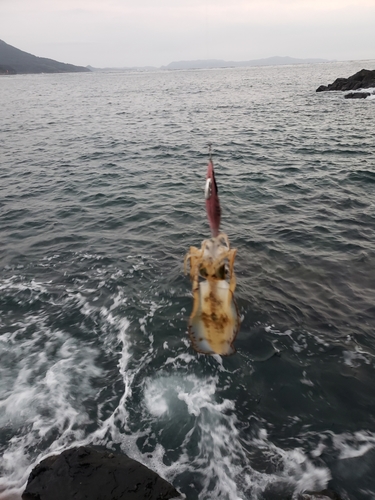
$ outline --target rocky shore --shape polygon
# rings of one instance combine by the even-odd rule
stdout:
[[[337,78],[333,83],[326,85],[322,85],[317,88],[315,92],[334,91],[344,91],[364,89],[375,88],[375,70],[369,70],[363,69],[355,74],[347,78]],[[345,98],[365,98],[373,94],[373,92],[353,92],[346,95],[345,94]]]
[[[58,455],[48,457],[35,466],[31,473],[25,490],[22,495],[22,500],[148,500],[157,500],[182,499],[186,497],[180,494],[172,485],[142,464],[124,454],[120,454],[90,446],[82,446],[66,450]],[[326,489],[322,491],[300,493],[297,500],[341,500],[340,496],[332,490]]]
[[[82,500],[86,499],[95,500],[164,500],[182,498],[177,490],[165,480],[142,464],[130,458],[126,455],[86,446],[66,450],[59,455],[47,457],[32,470],[25,490],[21,500]]]

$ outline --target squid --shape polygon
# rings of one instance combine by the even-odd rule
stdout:
[[[220,220],[221,213],[216,182],[214,175],[213,164],[210,157],[208,166],[205,190],[206,208],[211,229],[212,237],[203,241],[200,249],[194,246],[191,247],[184,260],[184,270],[187,275],[188,264],[190,264],[190,278],[192,283],[193,307],[189,320],[188,330],[192,347],[198,352],[208,354],[230,355],[235,352],[234,344],[240,325],[240,318],[234,296],[236,285],[236,279],[234,271],[234,263],[236,255],[236,249],[231,249],[227,234],[219,232]]]

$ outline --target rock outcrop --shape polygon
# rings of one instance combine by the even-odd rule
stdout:
[[[371,92],[351,92],[343,96],[347,99],[357,99],[366,98],[373,94],[369,93]]]
[[[22,500],[82,500],[86,499],[95,500],[161,500],[181,497],[175,488],[157,474],[138,462],[126,456],[85,446],[64,451],[60,455],[48,457],[37,465],[31,472],[26,488],[22,496]]]
[[[353,75],[348,78],[337,78],[333,83],[326,86],[322,85],[317,88],[316,92],[329,91],[344,91],[361,89],[370,88],[375,88],[375,70],[370,70],[362,69],[362,70]]]

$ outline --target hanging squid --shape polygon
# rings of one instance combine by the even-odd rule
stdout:
[[[236,254],[236,249],[231,249],[227,235],[219,232],[221,212],[212,159],[210,158],[208,164],[205,189],[206,209],[211,230],[212,238],[203,241],[200,249],[192,246],[184,261],[184,269],[186,275],[188,262],[190,265],[190,278],[192,282],[193,300],[193,308],[189,321],[189,335],[193,348],[200,353],[209,354],[229,355],[235,352],[233,344],[240,326],[240,318],[234,298],[234,293],[236,285],[236,280],[234,272],[234,262]]]

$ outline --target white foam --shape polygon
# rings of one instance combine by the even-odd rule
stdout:
[[[375,99],[375,88],[371,87],[373,88],[361,88],[353,90],[346,92],[346,95],[353,93],[360,93],[365,92],[363,93],[367,93],[371,94],[364,99]]]
[[[193,361],[195,361],[196,357],[188,353],[185,353],[185,352],[173,357],[169,357],[165,362],[164,364],[166,365],[171,364],[176,365],[179,360],[183,361],[184,363],[188,364]],[[165,346],[164,349],[166,348]]]
[[[233,414],[229,416],[225,413],[234,409],[234,403],[228,399],[217,403],[215,396],[217,381],[216,377],[201,379],[194,375],[170,375],[147,380],[144,392],[145,404],[151,415],[161,418],[176,419],[180,422],[189,420],[189,415],[195,417],[196,421],[193,428],[187,434],[183,443],[179,460],[170,467],[163,465],[164,450],[158,447],[159,460],[154,457],[153,464],[161,474],[171,479],[186,469],[204,471],[206,476],[201,494],[201,498],[222,498],[227,497],[233,500],[240,498],[235,481],[232,476],[238,474],[236,467],[232,467],[231,458],[231,451],[236,444],[238,432],[235,426],[236,418]],[[190,457],[188,447],[195,431],[201,434],[197,457]],[[212,492],[210,483],[213,479],[217,484]]]
[[[131,343],[127,333],[130,322],[115,310],[126,302],[126,299],[121,291],[119,294],[114,300],[115,306],[109,309],[102,307],[100,313],[103,318],[113,327],[118,331],[117,337],[118,341],[121,346],[121,351],[118,363],[118,368],[123,384],[123,390],[118,405],[113,411],[111,415],[100,423],[98,429],[87,439],[87,443],[106,445],[111,446],[113,443],[120,444],[125,452],[132,450],[130,455],[143,463],[145,462],[137,449],[135,442],[139,435],[124,435],[123,431],[129,431],[129,413],[127,408],[127,404],[132,395],[132,386],[134,379],[139,371],[151,360],[150,354],[152,351],[152,347],[144,351],[143,355],[136,361],[135,366],[129,366],[132,360]],[[145,329],[146,319],[153,316],[156,310],[159,306],[153,302],[150,308],[150,312],[140,321],[141,325],[141,330],[146,333]],[[151,334],[149,338],[151,345],[153,340],[150,340]]]
[[[0,468],[3,476],[0,486],[22,488],[34,463],[50,452],[71,442],[82,439],[84,426],[90,421],[82,405],[83,399],[94,395],[90,379],[101,376],[101,370],[96,366],[94,361],[99,351],[91,347],[79,345],[77,341],[64,332],[51,331],[45,323],[45,318],[38,317],[38,329],[31,339],[21,341],[20,330],[13,333],[13,341],[0,345],[2,354],[12,352],[11,363],[2,365],[1,371],[9,371],[5,386],[1,382],[2,399],[0,403],[0,420],[2,427],[9,427],[18,430],[11,439],[6,450],[0,460]],[[30,326],[35,319],[35,316],[24,319]],[[33,449],[46,449],[42,453],[35,455]],[[80,395],[80,398],[73,399],[72,394]],[[49,444],[52,434],[57,437]],[[44,352],[39,352],[44,342]]]
[[[126,334],[126,332],[130,324],[127,318],[123,317],[117,317],[114,312],[114,309],[124,303],[126,299],[124,297],[122,292],[120,291],[118,295],[114,300],[113,306],[109,310],[103,306],[100,311],[101,316],[112,326],[116,327],[118,341],[121,346],[121,352],[118,364],[119,372],[123,380],[124,386],[124,390],[117,408],[109,418],[103,425],[103,428],[97,431],[98,435],[101,435],[106,427],[115,428],[114,419],[117,418],[121,421],[123,425],[126,425],[127,416],[127,412],[125,408],[126,399],[131,396],[131,383],[133,375],[127,372],[127,366],[131,357],[130,346],[130,342]]]
[[[355,346],[355,351],[348,351],[350,350],[343,351],[344,363],[349,366],[353,367],[357,367],[361,364],[360,363],[359,361],[363,361],[367,364],[371,364],[372,360],[373,362],[374,355],[365,351],[361,349],[357,346]]]
[[[375,434],[368,432],[360,431],[353,434],[345,433],[338,435],[332,433],[331,435],[333,442],[334,447],[339,451],[339,458],[342,459],[354,458],[362,456],[375,446]]]
[[[85,401],[96,396],[92,381],[103,376],[103,371],[96,365],[99,349],[84,343],[69,332],[51,327],[47,309],[52,305],[68,308],[80,308],[82,314],[89,315],[93,312],[98,314],[99,310],[90,306],[85,296],[70,289],[64,289],[59,298],[53,300],[48,298],[48,283],[24,282],[17,276],[1,283],[1,287],[11,293],[28,290],[35,294],[47,293],[47,297],[41,297],[42,305],[38,312],[24,315],[22,319],[13,322],[12,329],[3,333],[0,338],[0,354],[3,360],[0,369],[0,426],[13,432],[6,449],[0,458],[0,498],[7,498],[12,495],[20,496],[32,467],[43,458],[73,445],[83,444],[88,441],[84,431],[91,422],[84,405]],[[126,334],[128,320],[119,314],[115,316],[113,309],[120,307],[125,299],[120,291],[114,298],[111,310],[103,314],[104,330],[110,325],[118,334],[118,340],[123,344],[118,367],[121,374],[126,373],[126,363],[129,356]],[[24,300],[30,303],[30,294]]]
[[[265,331],[274,335],[284,337],[282,336],[289,337],[292,342],[292,348],[294,352],[299,353],[305,350],[308,345],[305,337],[303,334],[299,334],[295,340],[292,330],[288,329],[282,332],[275,328],[274,325],[264,327]],[[279,352],[277,345],[273,341],[273,346],[276,351]]]
[[[202,489],[200,496],[207,499],[225,498],[229,500],[235,500],[247,498],[258,498],[267,487],[274,483],[293,484],[296,492],[308,490],[324,489],[330,478],[329,469],[322,467],[315,467],[301,449],[282,450],[269,441],[266,430],[260,429],[257,436],[246,442],[240,436],[234,401],[220,398],[217,393],[218,385],[217,377],[200,378],[192,374],[186,376],[175,374],[149,378],[145,384],[144,393],[145,406],[150,415],[158,420],[170,423],[174,420],[181,425],[186,425],[194,417],[191,429],[186,434],[178,459],[168,467],[164,465],[165,450],[159,445],[153,454],[152,465],[162,476],[172,480],[187,470],[192,474],[202,476]],[[248,449],[262,450],[270,462],[277,461],[283,465],[279,474],[263,474],[251,468]],[[198,451],[193,456],[190,451],[192,446],[198,446]],[[193,445],[199,436],[198,444]],[[186,405],[181,408],[181,401]]]
[[[169,407],[167,401],[167,396],[166,391],[161,391],[159,387],[157,382],[156,384],[149,384],[145,389],[145,401],[148,411],[153,415],[157,417],[161,417],[162,415],[167,413]]]
[[[320,440],[315,449],[310,452],[311,456],[318,457],[324,453],[339,460],[355,459],[362,457],[371,450],[375,448],[375,433],[363,430],[352,433],[346,433],[336,434],[330,430],[319,434]]]

